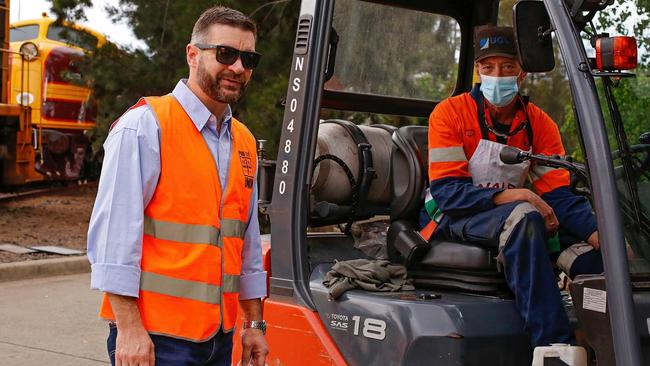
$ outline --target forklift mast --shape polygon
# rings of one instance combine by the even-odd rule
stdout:
[[[608,141],[603,112],[599,99],[594,78],[590,69],[584,45],[567,8],[567,4],[560,0],[544,0],[552,25],[555,29],[560,50],[566,67],[572,94],[579,123],[579,129],[588,163],[592,193],[592,201],[596,214],[605,272],[605,278],[607,293],[607,307],[617,310],[609,312],[616,364],[621,365],[642,365],[641,347],[636,321],[625,241],[616,184],[614,180],[615,175]]]

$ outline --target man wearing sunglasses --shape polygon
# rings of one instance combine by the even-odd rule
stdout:
[[[166,365],[230,365],[234,329],[238,308],[242,309],[242,364],[264,365],[268,347],[264,336],[266,325],[262,317],[261,298],[266,296],[266,274],[263,269],[259,227],[257,219],[256,144],[253,136],[244,125],[233,117],[230,105],[240,99],[262,55],[255,52],[256,25],[239,11],[223,7],[215,7],[205,11],[195,23],[190,44],[185,48],[190,78],[179,81],[172,93],[165,96],[143,98],[114,123],[105,144],[105,159],[88,234],[88,255],[92,265],[91,287],[105,293],[99,316],[109,321],[108,353],[112,364],[121,366]]]
[[[498,259],[533,346],[545,346],[551,343],[574,343],[574,337],[557,288],[552,262],[572,278],[579,274],[600,273],[603,269],[595,218],[588,200],[569,191],[569,171],[528,163],[506,164],[500,160],[500,152],[508,145],[536,154],[565,155],[558,127],[549,116],[518,93],[525,76],[519,63],[513,28],[489,26],[478,30],[475,35],[475,69],[480,81],[470,92],[449,98],[436,106],[429,119],[429,174],[430,186],[425,206],[432,220],[428,226],[436,228],[433,234],[437,238],[471,242],[499,249]],[[523,187],[528,175],[534,192]]]

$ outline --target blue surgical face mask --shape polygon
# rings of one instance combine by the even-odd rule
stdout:
[[[503,107],[509,104],[514,99],[518,92],[517,76],[501,77],[497,77],[484,75],[480,75],[481,81],[480,89],[484,96],[488,101],[491,104],[497,107]]]

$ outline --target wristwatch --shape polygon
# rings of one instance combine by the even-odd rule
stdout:
[[[243,324],[242,329],[253,328],[253,329],[257,329],[262,331],[265,336],[266,332],[266,324],[265,320],[262,320],[258,321],[244,321]]]

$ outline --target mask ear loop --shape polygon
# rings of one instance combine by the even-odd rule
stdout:
[[[520,89],[520,85],[518,85],[524,81],[527,74],[522,70],[517,76],[517,85],[518,89]]]

